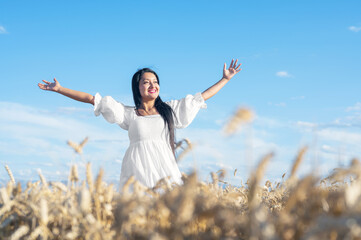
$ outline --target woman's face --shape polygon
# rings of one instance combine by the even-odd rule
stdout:
[[[159,93],[159,89],[160,89],[157,78],[156,77],[153,73],[147,72],[145,72],[142,76],[140,81],[139,82],[139,88],[141,96],[143,101],[146,100],[154,100],[158,97]]]

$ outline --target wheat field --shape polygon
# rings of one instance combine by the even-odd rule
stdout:
[[[329,176],[321,179],[311,173],[299,179],[296,174],[308,148],[303,148],[298,152],[288,175],[284,174],[279,182],[263,181],[265,171],[274,154],[268,154],[261,159],[245,184],[237,187],[225,182],[225,169],[210,173],[212,178],[211,182],[200,181],[195,172],[188,175],[183,173],[183,185],[172,184],[166,179],[160,180],[154,188],[147,188],[131,177],[120,191],[116,191],[113,184],[109,184],[103,180],[104,171],[100,170],[94,179],[90,162],[86,167],[86,179],[79,179],[77,165],[71,167],[67,185],[60,182],[48,182],[39,170],[39,182],[28,182],[24,190],[15,179],[9,167],[4,166],[10,178],[6,186],[0,189],[0,239],[76,239],[115,240],[128,239],[174,240],[191,239],[282,239],[286,240],[297,239],[361,239],[361,164],[358,159],[353,159],[348,167],[338,168]],[[236,112],[225,128],[226,134],[232,134],[240,123],[250,121],[253,115],[247,110],[242,109]],[[183,155],[194,146],[187,138],[177,144],[178,148],[183,148]],[[68,141],[69,146],[78,154],[82,154],[82,148],[89,138],[78,144]],[[237,169],[232,173],[236,175]]]
[[[361,163],[354,158],[349,167],[336,169],[333,174],[321,180],[311,174],[298,180],[295,174],[306,149],[301,149],[288,176],[283,176],[282,181],[272,183],[268,181],[261,185],[263,175],[272,154],[265,156],[244,186],[236,187],[223,182],[225,170],[211,173],[212,182],[206,183],[197,179],[197,174],[183,175],[184,185],[173,185],[163,179],[152,189],[148,189],[131,177],[120,192],[116,191],[114,186],[101,180],[104,173],[101,169],[94,179],[90,163],[87,164],[85,181],[79,179],[76,165],[71,167],[68,187],[60,182],[47,182],[44,176],[39,171],[39,182],[30,183],[22,190],[20,183],[16,184],[10,168],[6,166],[10,179],[6,187],[0,189],[0,239],[160,239],[323,239],[361,239]]]

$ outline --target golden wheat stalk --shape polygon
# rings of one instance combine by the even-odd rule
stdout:
[[[290,194],[290,196],[286,201],[284,210],[287,212],[291,211],[292,207],[297,207],[297,202],[301,202],[306,200],[311,188],[316,182],[316,180],[314,176],[310,175],[299,181],[297,185]]]
[[[94,203],[96,219],[99,221],[101,221],[101,202],[103,201],[103,197],[101,200],[100,197],[103,192],[102,185],[102,180],[104,173],[104,171],[101,167],[100,169],[96,179],[95,186],[94,199]]]
[[[71,147],[73,148],[76,153],[81,154],[83,153],[83,148],[88,141],[88,137],[87,137],[79,144],[75,143],[70,140],[67,141],[67,144]]]
[[[23,225],[21,226],[11,235],[10,240],[18,240],[20,239],[29,232],[30,229],[29,228],[27,225]]]
[[[89,190],[85,187],[83,187],[80,193],[79,202],[80,207],[83,213],[87,214],[88,213],[91,211],[91,196]]]
[[[219,180],[218,177],[218,175],[214,172],[209,173],[211,174],[212,182],[214,186],[216,186]]]
[[[67,192],[68,190],[68,189],[63,183],[59,182],[52,182],[50,183],[53,188],[55,187],[56,188],[60,190],[60,191]]]
[[[252,111],[248,109],[244,108],[238,108],[234,115],[232,117],[224,127],[224,131],[226,135],[230,135],[236,132],[237,129],[243,124],[251,122],[254,118],[254,115]]]
[[[42,226],[46,226],[48,223],[48,204],[45,198],[41,198],[40,203],[40,223]]]
[[[125,184],[124,184],[122,188],[122,192],[123,196],[124,196],[128,197],[130,194],[129,187],[130,189],[131,184],[132,184],[136,181],[134,175],[130,176],[132,177],[129,177]]]
[[[30,235],[27,239],[30,240],[34,240],[38,238],[40,236],[41,236],[43,231],[41,230],[43,230],[42,227],[41,228],[40,226],[36,228]]]
[[[12,172],[8,166],[9,165],[5,165],[5,168],[10,178],[11,182],[15,185],[16,181],[15,183],[15,179]]]
[[[48,186],[48,184],[46,180],[41,171],[41,169],[38,169],[38,174],[41,181],[41,182],[46,189]]]
[[[226,175],[226,170],[225,169],[221,169],[216,172],[218,174],[218,178],[219,180],[223,180]]]
[[[93,177],[91,169],[91,164],[89,161],[86,166],[86,176],[87,182],[89,189],[90,193],[93,193],[94,189]]]
[[[291,179],[295,177],[295,174],[300,165],[300,163],[301,163],[308,148],[309,147],[303,147],[298,153],[298,154],[294,162],[292,167],[291,172],[289,179]]]
[[[96,179],[95,186],[95,191],[98,193],[102,192],[102,188],[101,187],[102,183],[102,179],[104,175],[104,171],[103,168],[100,168]]]
[[[185,155],[193,149],[193,145],[190,141],[189,139],[185,138],[186,139],[182,139],[182,140],[177,142],[176,145],[176,149],[181,148],[184,150],[178,155],[177,160],[178,161],[179,161],[183,158],[184,158]],[[186,145],[186,147],[183,147],[184,142]]]
[[[258,166],[254,173],[252,174],[249,186],[249,190],[248,199],[250,208],[256,207],[255,206],[257,201],[256,200],[257,189],[260,181],[261,181],[264,175],[265,170],[268,163],[273,156],[273,153],[269,153],[271,154],[268,154],[264,157],[263,158],[258,165]]]
[[[77,166],[75,163],[71,168],[70,179],[71,182],[77,182],[79,179],[78,171]]]
[[[5,205],[9,203],[10,201],[9,195],[6,189],[7,188],[1,188],[0,191],[0,196],[3,204],[4,203]]]

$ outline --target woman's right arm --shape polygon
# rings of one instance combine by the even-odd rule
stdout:
[[[83,92],[78,91],[66,88],[61,86],[59,82],[54,78],[54,82],[53,83],[43,80],[42,81],[46,84],[38,83],[39,88],[44,90],[56,92],[73,99],[79,101],[92,104],[93,106],[94,104],[94,96],[90,94]]]

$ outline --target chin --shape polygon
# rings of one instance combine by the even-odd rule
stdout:
[[[152,93],[154,94],[150,94],[149,97],[154,98],[156,98],[160,95],[157,93]]]
[[[146,96],[141,97],[148,100],[155,100],[159,95],[154,96],[156,95],[148,95]]]

